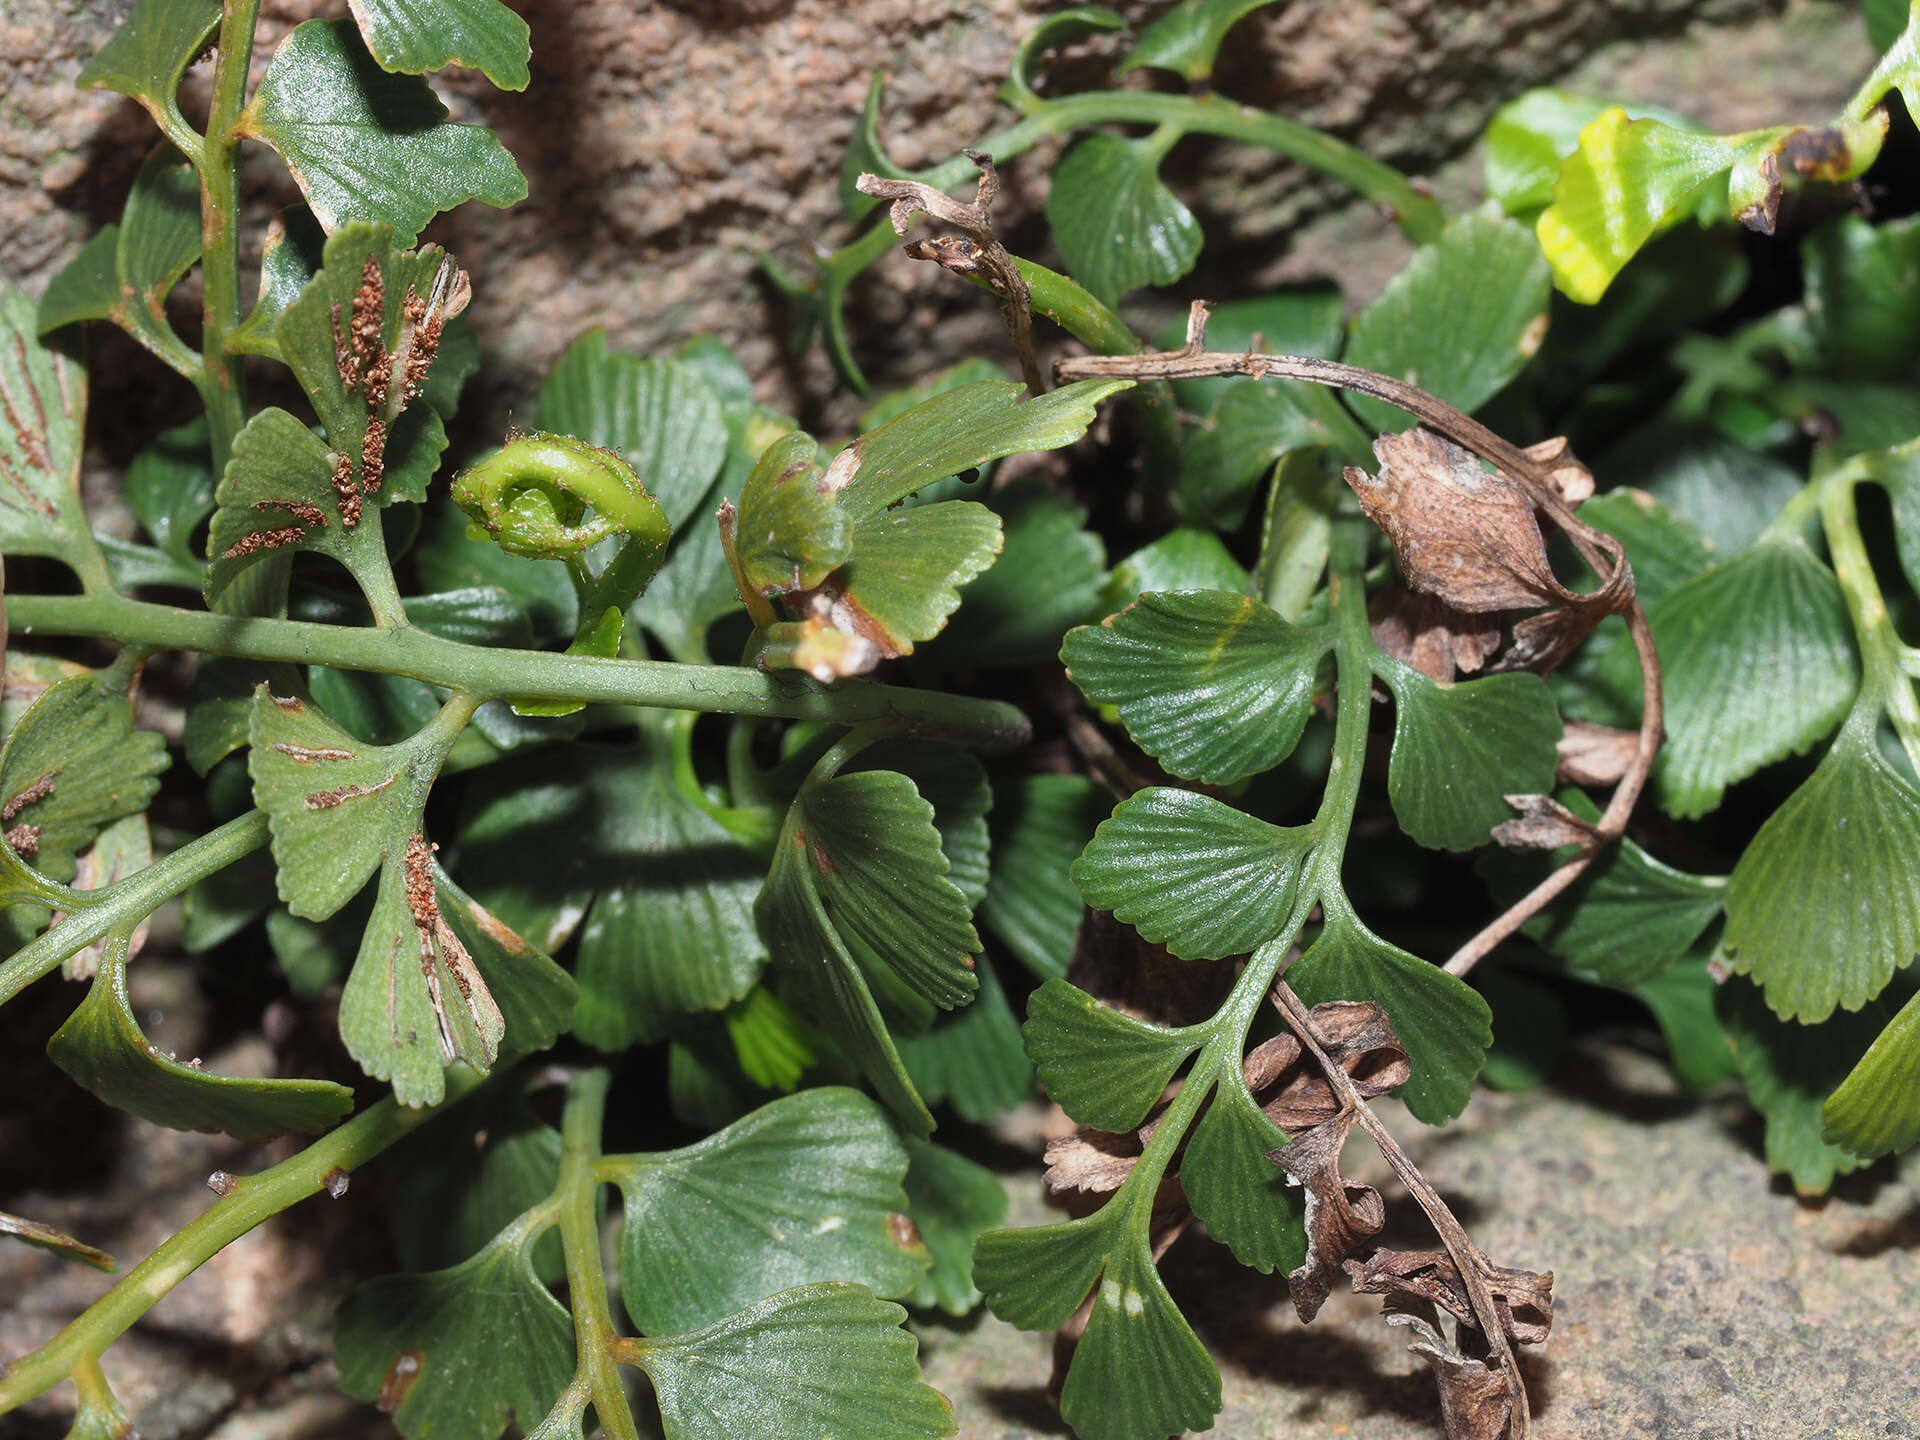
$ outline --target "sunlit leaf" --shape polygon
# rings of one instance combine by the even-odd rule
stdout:
[[[1120,73],[1143,66],[1170,70],[1193,82],[1205,81],[1211,75],[1217,53],[1229,30],[1246,15],[1271,3],[1275,0],[1184,0],[1145,29],[1119,67]]]
[[[526,198],[526,180],[490,130],[447,122],[447,111],[422,78],[384,72],[366,51],[352,22],[312,20],[298,25],[282,40],[256,93],[241,118],[241,133],[271,145],[287,164],[315,216],[330,233],[354,219],[391,222],[399,239],[409,242],[434,214],[474,198],[500,208]]]
[[[1306,1261],[1303,1190],[1288,1184],[1283,1170],[1266,1157],[1288,1139],[1259,1109],[1241,1081],[1230,1075],[1216,1087],[1208,1109],[1188,1142],[1180,1167],[1180,1182],[1194,1210],[1212,1237],[1232,1250],[1236,1261],[1263,1274],[1294,1270]]]
[[[1177,775],[1223,785],[1276,766],[1296,745],[1312,706],[1318,660],[1329,644],[1324,632],[1295,628],[1254,598],[1217,591],[1150,593],[1104,623],[1071,631],[1060,652],[1073,680],[1092,702],[1115,705],[1133,740]]]
[[[1823,1139],[1869,1159],[1904,1150],[1920,1139],[1920,992],[1915,992],[1822,1107]]]
[[[480,70],[494,85],[509,91],[525,90],[529,80],[529,31],[525,20],[498,0],[352,0],[352,12],[369,50],[382,69],[416,75],[452,64]]]
[[[992,816],[992,867],[979,918],[1034,974],[1042,978],[1064,977],[1086,907],[1069,874],[1072,861],[1082,851],[1109,810],[1108,799],[1093,782],[1079,775],[1034,775],[996,786]]]
[[[1140,285],[1170,285],[1192,268],[1203,242],[1198,221],[1157,175],[1164,151],[1155,142],[1131,140],[1103,132],[1091,132],[1080,138],[1053,170],[1046,208],[1049,223],[1072,277],[1107,306]]]
[[[1822,1194],[1836,1177],[1867,1165],[1867,1159],[1823,1140],[1822,1105],[1844,1079],[1886,1021],[1890,1007],[1876,1004],[1856,1013],[1842,1013],[1818,1027],[1777,1018],[1755,986],[1736,979],[1720,987],[1716,1009],[1731,1043],[1736,1068],[1746,1086],[1749,1102],[1765,1117],[1765,1157],[1769,1172],[1788,1175],[1801,1195]]]
[[[1374,936],[1350,911],[1330,915],[1328,924],[1305,957],[1288,972],[1288,982],[1309,1006],[1332,1000],[1365,1000],[1383,1007],[1413,1066],[1410,1079],[1396,1092],[1416,1117],[1429,1124],[1445,1124],[1464,1110],[1492,1039],[1490,1008],[1482,997],[1462,980]]]
[[[955,1432],[950,1402],[918,1380],[915,1338],[899,1327],[906,1312],[855,1285],[816,1284],[783,1291],[694,1333],[638,1342],[634,1359],[653,1383],[667,1440],[734,1440],[750,1434],[757,1440],[928,1440]]]
[[[841,494],[849,513],[862,517],[878,513],[923,485],[1012,454],[1061,448],[1076,441],[1091,423],[1101,400],[1132,386],[1130,381],[1090,380],[1064,385],[1041,396],[1021,400],[1025,387],[1014,381],[986,380],[945,391],[858,438],[838,462],[851,470]]]
[[[1533,238],[1520,224],[1467,214],[1451,222],[1438,241],[1421,248],[1372,304],[1355,316],[1344,360],[1351,364],[1382,372],[1425,390],[1469,413],[1503,389],[1538,349],[1546,330],[1550,286],[1547,267]],[[1349,403],[1363,420],[1382,430],[1401,430],[1410,422],[1405,413],[1380,401],[1354,395]]]
[[[1249,952],[1282,930],[1295,910],[1302,870],[1313,843],[1312,828],[1282,829],[1191,791],[1155,787],[1140,792],[1117,807],[1072,869],[1072,878],[1090,906],[1111,911],[1152,943],[1163,943],[1184,959],[1214,959]]]
[[[1920,793],[1890,766],[1873,740],[1873,712],[1863,709],[1847,725],[1814,772],[1762,825],[1735,868],[1726,890],[1727,927],[1725,943],[1734,969],[1755,979],[1776,1014],[1808,1024],[1826,1020],[1837,1007],[1854,1011],[1873,997],[1920,951]]]
[[[74,1080],[106,1103],[155,1124],[179,1130],[219,1130],[251,1143],[285,1131],[321,1131],[345,1117],[353,1107],[352,1090],[328,1081],[225,1076],[202,1071],[196,1058],[186,1063],[158,1051],[141,1030],[127,993],[128,936],[123,931],[110,938],[85,1000],[48,1042],[49,1057]]]
[[[1485,189],[1509,216],[1528,216],[1550,205],[1564,159],[1578,150],[1580,131],[1610,108],[1609,101],[1545,86],[1526,92],[1494,113],[1484,133]],[[1680,114],[1658,106],[1632,105],[1623,108],[1630,119],[1654,118],[1683,131],[1701,128]]]
[[[344,1301],[335,1319],[334,1352],[342,1390],[364,1401],[398,1396],[391,1410],[393,1424],[407,1440],[496,1440],[511,1417],[529,1430],[546,1415],[574,1373],[575,1353],[572,1318],[534,1274],[531,1258],[538,1227],[516,1224],[476,1255],[453,1268],[422,1274],[393,1274],[360,1286]]]
[[[1505,795],[1545,793],[1553,784],[1561,726],[1550,692],[1539,676],[1524,671],[1443,686],[1403,663],[1377,654],[1374,666],[1395,696],[1395,733],[1388,778],[1390,800],[1402,828],[1422,846],[1462,851],[1486,844],[1492,827],[1513,817]]]
[[[352,569],[386,564],[384,549],[376,556],[369,552],[380,545],[377,532],[347,526],[334,485],[334,452],[302,422],[284,410],[271,406],[253,415],[236,440],[226,473],[215,492],[218,503],[209,533],[208,601],[216,601],[244,571],[275,554],[302,551],[327,555]],[[357,533],[369,537],[355,543]]]
[[[1175,1073],[1206,1037],[1190,1030],[1170,1028],[1127,1016],[1063,979],[1048,980],[1029,998],[1024,1040],[1048,1095],[1075,1121],[1107,1132],[1123,1132],[1140,1125]]]
[[[837,625],[871,637],[885,657],[912,653],[916,644],[938,635],[961,600],[959,588],[993,564],[1001,552],[1001,519],[981,504],[968,501],[951,501],[875,514],[859,521],[852,530],[849,556],[842,572],[820,593],[830,599]]]
[[[1581,130],[1579,147],[1562,168],[1551,206],[1540,215],[1536,230],[1559,287],[1577,302],[1595,304],[1627,261],[1661,226],[1690,211],[1707,185],[1728,175],[1728,211],[1750,227],[1771,234],[1781,191],[1782,152],[1807,133],[1807,173],[1819,179],[1845,180],[1865,169],[1878,152],[1885,119],[1812,132],[1792,125],[1725,136],[1692,132],[1652,119],[1630,120],[1626,111],[1614,106]]]

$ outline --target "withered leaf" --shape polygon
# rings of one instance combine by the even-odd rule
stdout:
[[[1092,1193],[1108,1193],[1118,1189],[1135,1167],[1146,1145],[1140,1132],[1113,1133],[1080,1126],[1070,1135],[1049,1141],[1043,1154],[1048,1167],[1042,1178],[1050,1192],[1074,1190]]]
[[[1557,780],[1578,785],[1610,786],[1618,782],[1630,769],[1640,741],[1639,732],[1578,720],[1567,720],[1558,747]]]
[[[1460,674],[1472,674],[1483,668],[1501,644],[1501,626],[1498,619],[1462,612],[1436,596],[1398,589],[1384,596],[1372,626],[1373,640],[1382,650],[1441,683],[1449,684]]]
[[[1435,1375],[1447,1440],[1499,1440],[1506,1434],[1513,1407],[1506,1374],[1481,1360],[1464,1355],[1440,1333],[1432,1308],[1415,1303],[1396,1305],[1390,1297],[1386,1315],[1387,1323],[1406,1326],[1415,1333],[1408,1349],[1426,1361]]]
[[[1614,560],[1612,576],[1600,590],[1584,594],[1567,589],[1553,574],[1531,500],[1522,485],[1434,432],[1418,428],[1376,438],[1377,476],[1351,466],[1344,473],[1366,512],[1390,538],[1408,585],[1468,614],[1542,609],[1514,624],[1512,642],[1495,668],[1550,670],[1605,617],[1632,603],[1632,579],[1616,541],[1595,531],[1592,537]],[[1573,495],[1591,480],[1563,448],[1538,447],[1539,455],[1555,466],[1549,478],[1559,493]]]
[[[1494,827],[1491,833],[1495,843],[1507,848],[1552,850],[1570,845],[1588,848],[1598,841],[1598,833],[1593,825],[1548,795],[1529,794],[1503,796],[1516,813],[1516,818]]]
[[[1339,1114],[1342,1107],[1329,1082],[1291,1033],[1283,1031],[1248,1052],[1242,1067],[1248,1089],[1269,1120],[1292,1136],[1323,1123]],[[1381,1007],[1370,1002],[1329,1001],[1312,1008],[1315,1027],[1353,1079],[1355,1092],[1366,1100],[1388,1093],[1410,1078],[1411,1064]]]
[[[1268,1158],[1286,1170],[1292,1182],[1304,1187],[1308,1254],[1304,1263],[1288,1275],[1290,1295],[1302,1322],[1310,1322],[1324,1303],[1344,1261],[1383,1228],[1385,1221],[1384,1201],[1375,1187],[1345,1181],[1337,1169],[1341,1151],[1357,1117],[1354,1111],[1346,1111],[1293,1137],[1290,1144],[1268,1153]]]
[[[1471,1302],[1455,1261],[1444,1252],[1403,1252],[1380,1249],[1363,1261],[1350,1259],[1343,1264],[1356,1293],[1413,1296],[1439,1305],[1464,1324],[1478,1328]],[[1543,1344],[1551,1330],[1553,1274],[1486,1265],[1484,1273],[1503,1327],[1511,1341],[1522,1344]]]

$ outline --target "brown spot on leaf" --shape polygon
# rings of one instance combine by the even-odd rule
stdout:
[[[334,747],[307,747],[284,742],[275,742],[271,748],[302,764],[325,761],[353,760],[357,752]]]
[[[418,1350],[405,1350],[396,1355],[383,1378],[375,1403],[380,1413],[391,1414],[398,1409],[424,1368],[424,1354]]]
[[[237,1185],[237,1178],[222,1170],[216,1170],[209,1175],[206,1182],[209,1189],[222,1198],[230,1195]]]
[[[286,511],[306,529],[326,528],[327,520],[323,510],[310,504],[289,499],[271,499],[254,502],[254,509],[262,513],[276,509]]]
[[[396,777],[390,776],[370,786],[349,785],[326,791],[310,793],[304,797],[304,808],[310,811],[319,811],[334,808],[344,803],[378,793],[391,785]]]
[[[6,830],[1,838],[22,859],[33,859],[39,852],[42,828],[31,824],[23,823]]]
[[[307,532],[303,527],[295,525],[268,530],[251,532],[239,538],[223,552],[223,558],[238,559],[262,551],[300,544],[306,537]]]
[[[269,690],[268,697],[274,705],[283,711],[292,714],[299,714],[304,712],[304,703],[296,696],[283,697],[274,695]]]
[[[357,525],[362,512],[362,502],[359,489],[354,480],[353,456],[343,452],[335,455],[331,483],[336,496],[336,505],[345,527],[350,529]]]
[[[903,1249],[911,1249],[923,1245],[923,1239],[914,1221],[902,1212],[887,1212],[886,1223],[889,1237],[895,1245]]]
[[[361,488],[366,495],[377,493],[384,477],[384,452],[387,436],[387,427],[382,419],[375,417],[369,420],[366,428],[361,461]]]
[[[343,1198],[348,1192],[350,1181],[348,1173],[338,1165],[328,1170],[322,1180],[323,1187],[330,1198],[337,1200]]]
[[[0,805],[0,824],[10,823],[28,806],[55,793],[56,788],[55,777],[61,772],[56,769],[44,774]]]

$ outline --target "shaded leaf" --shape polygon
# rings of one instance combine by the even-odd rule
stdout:
[[[934,1307],[956,1316],[967,1314],[982,1297],[972,1282],[972,1253],[978,1236],[1005,1220],[1009,1201],[1000,1180],[991,1170],[945,1147],[909,1137],[906,1141],[910,1162],[905,1182],[909,1214],[932,1258],[931,1269],[906,1299],[917,1307]]]
[[[491,131],[447,122],[447,111],[422,78],[383,72],[364,48],[352,22],[311,20],[298,25],[282,40],[254,97],[240,119],[240,133],[271,145],[282,156],[319,223],[331,232],[355,219],[391,222],[399,239],[411,240],[434,214],[474,198],[500,208],[526,198],[526,181]]]
[[[1216,55],[1229,30],[1244,16],[1275,1],[1271,0],[1184,0],[1149,26],[1141,35],[1118,68],[1120,73],[1143,66],[1170,70],[1193,82],[1205,81],[1211,74]]]
[[[220,1130],[253,1143],[288,1130],[318,1132],[344,1118],[353,1108],[352,1090],[328,1081],[222,1076],[201,1071],[197,1058],[185,1064],[158,1051],[141,1030],[127,995],[128,937],[121,931],[110,937],[85,1000],[48,1042],[48,1054],[73,1080],[108,1104],[153,1123],[179,1130]]]
[[[1311,826],[1284,830],[1193,792],[1159,787],[1146,789],[1119,805],[1072,868],[1072,878],[1090,906],[1111,911],[1151,943],[1163,943],[1185,959],[1216,959],[1249,952],[1284,929],[1298,904],[1301,875],[1316,836]]]
[[[987,817],[994,803],[994,793],[981,762],[971,753],[951,744],[894,740],[866,747],[848,768],[850,772],[870,770],[896,770],[906,775],[924,800],[934,807],[934,824],[949,865],[948,877],[972,907],[979,904],[985,893],[990,873],[990,830]]]
[[[50,279],[34,313],[37,329],[44,334],[77,321],[113,319],[122,306],[118,272],[119,225],[110,224],[103,226],[69,262]]]
[[[1235,529],[1243,520],[1255,488],[1281,458],[1303,450],[1329,447],[1343,454],[1364,449],[1364,438],[1328,390],[1303,383],[1245,379],[1229,382],[1201,427],[1185,441],[1174,496],[1177,510],[1191,522],[1223,529]]]
[[[1692,522],[1725,556],[1739,553],[1759,538],[1766,525],[1801,488],[1803,478],[1777,458],[1734,441],[1708,421],[1660,420],[1638,428],[1600,454],[1592,467],[1604,485],[1632,485]]]
[[[1329,642],[1323,631],[1296,629],[1254,598],[1217,591],[1150,593],[1104,623],[1071,631],[1060,651],[1072,679],[1092,702],[1115,705],[1133,740],[1176,775],[1228,785],[1275,766],[1293,750],[1311,710],[1318,662]]]
[[[1191,1206],[1214,1238],[1230,1248],[1238,1262],[1263,1274],[1299,1268],[1306,1256],[1303,1195],[1266,1156],[1289,1139],[1260,1109],[1241,1081],[1230,1076],[1217,1085],[1208,1109],[1188,1142],[1180,1167],[1180,1182]]]
[[[46,1249],[67,1258],[79,1261],[110,1274],[118,1268],[116,1261],[108,1254],[48,1225],[0,1211],[0,1233],[36,1247]]]
[[[1480,1078],[1495,1090],[1522,1091],[1538,1088],[1547,1081],[1564,1048],[1568,1025],[1567,1010],[1557,991],[1504,966],[1482,962],[1474,968],[1474,984],[1492,1011],[1493,1038]]]
[[[1908,965],[1920,949],[1920,794],[1888,764],[1873,739],[1876,707],[1863,707],[1847,725],[1814,772],[1763,824],[1736,866],[1726,889],[1727,928],[1725,942],[1734,969],[1756,980],[1776,1014],[1808,1024],[1826,1020],[1837,1007],[1854,1011],[1878,994],[1896,970]]]
[[[1715,998],[1720,987],[1711,972],[1710,961],[1719,946],[1711,940],[1649,980],[1636,984],[1631,992],[1649,1008],[1664,1037],[1674,1073],[1683,1084],[1693,1088],[1706,1088],[1735,1073],[1735,1061],[1726,1033],[1715,1014]]]
[[[33,554],[63,558],[87,543],[87,527],[78,488],[87,388],[84,368],[59,351],[38,342],[35,304],[13,287],[0,285],[0,546],[9,558]]]
[[[1822,1107],[1822,1139],[1868,1159],[1908,1149],[1920,1138],[1920,992],[1916,992],[1875,1040]]]
[[[1693,522],[1640,489],[1625,488],[1594,497],[1581,505],[1580,519],[1620,540],[1633,570],[1636,596],[1645,606],[1713,567],[1720,555],[1720,544],[1706,536]]]
[[[966,590],[960,622],[949,627],[933,654],[944,665],[1007,668],[1033,665],[1056,654],[1062,634],[1092,611],[1105,576],[1105,549],[1098,535],[1084,528],[1086,509],[1037,481],[1017,481],[993,497],[993,507],[1002,517],[1004,535],[998,560]]]
[[[929,1106],[948,1102],[962,1119],[979,1124],[988,1123],[1032,1096],[1034,1088],[1034,1067],[1022,1045],[1021,1024],[1009,1005],[993,964],[985,962],[978,970],[979,992],[972,1002],[950,1016],[939,1018],[926,1032],[898,1040],[901,1057],[918,1091]]]
[[[279,319],[322,267],[326,234],[305,204],[296,204],[277,211],[269,225],[264,241],[260,264],[260,283],[255,305],[239,325],[227,333],[228,350],[282,359],[276,332]]]
[[[981,921],[1039,978],[1064,977],[1086,907],[1070,875],[1071,862],[1086,846],[1109,807],[1106,797],[1092,781],[1078,775],[1036,775],[996,785],[991,819],[992,867],[979,914]]]
[[[1309,1006],[1338,999],[1371,1001],[1384,1009],[1412,1065],[1412,1076],[1397,1092],[1415,1116],[1428,1124],[1445,1124],[1464,1110],[1492,1039],[1491,1012],[1485,1000],[1462,980],[1378,938],[1343,906],[1329,905],[1328,923],[1304,958],[1288,972],[1288,982]]]
[[[1213,532],[1181,525],[1121,561],[1111,572],[1101,592],[1097,616],[1104,618],[1130,605],[1144,593],[1158,591],[1215,590],[1240,593],[1248,586],[1248,573]]]
[[[198,568],[204,563],[192,544],[197,525],[212,512],[215,501],[215,479],[210,470],[207,423],[202,417],[168,431],[134,457],[127,468],[123,494],[158,549],[187,567]]]
[[[1414,384],[1469,413],[1494,396],[1528,363],[1545,334],[1550,289],[1547,268],[1531,235],[1515,222],[1468,215],[1453,220],[1437,242],[1421,247],[1374,302],[1354,317],[1344,361]],[[1348,402],[1363,421],[1380,430],[1399,429],[1409,422],[1405,413],[1381,401],[1355,395]]]
[[[919,1381],[915,1338],[899,1327],[906,1312],[854,1285],[816,1284],[780,1292],[698,1332],[636,1343],[633,1360],[652,1380],[667,1440],[731,1440],[750,1434],[758,1440],[811,1440],[830,1434],[837,1440],[917,1440],[953,1434],[955,1426],[949,1401]]]
[[[469,538],[466,516],[453,506],[429,507],[411,557],[423,591],[446,592],[482,587],[503,589],[527,616],[535,645],[543,647],[557,640],[573,638],[578,626],[577,595],[563,561],[532,559],[511,555],[485,538]]]
[[[1108,1257],[1095,1296],[1091,1317],[1078,1345],[1061,1394],[1061,1416],[1085,1440],[1139,1440],[1210,1427],[1221,1405],[1220,1377],[1209,1354],[1169,1296],[1143,1240],[1116,1246]]]
[[[765,966],[766,952],[755,932],[752,907],[764,877],[761,862],[741,848],[723,826],[678,788],[668,755],[657,752],[647,760],[622,756],[618,764],[590,776],[589,789],[613,802],[600,821],[597,861],[608,868],[608,884],[596,895],[583,927],[575,969],[582,992],[574,1028],[587,1043],[611,1051],[662,1038],[675,1015],[720,1009],[748,992]]]
[[[695,1145],[666,1153],[610,1157],[600,1168],[624,1196],[620,1259],[621,1291],[629,1315],[642,1334],[660,1335],[715,1322],[760,1295],[834,1276],[891,1296],[912,1290],[927,1269],[928,1255],[902,1213],[908,1157],[880,1107],[853,1090],[823,1087],[774,1101]]]
[[[1493,827],[1511,818],[1506,795],[1543,793],[1553,786],[1561,727],[1550,691],[1538,675],[1519,671],[1443,686],[1404,664],[1379,655],[1374,668],[1395,696],[1395,732],[1388,777],[1389,795],[1400,826],[1422,846],[1464,851],[1485,844]]]
[[[452,881],[436,860],[431,863],[434,894],[442,918],[469,955],[505,1021],[500,1053],[510,1058],[532,1054],[550,1048],[558,1037],[573,1028],[579,991],[574,980],[540,949],[509,928]]]
[[[529,31],[526,22],[499,0],[352,0],[352,12],[369,51],[384,70],[417,74],[454,64],[480,70],[494,85],[509,91],[525,90],[529,80]]]
[[[1897,381],[1910,380],[1920,356],[1920,223],[1909,217],[1871,225],[1861,216],[1842,214],[1813,230],[1802,244],[1807,327],[1824,371],[1837,378]]]
[[[131,286],[146,309],[145,315],[127,317],[142,328],[167,326],[159,304],[201,254],[200,180],[197,173],[180,152],[164,143],[153,151],[136,176],[122,215],[118,239],[117,272],[121,287]]]
[[[1029,997],[1024,1042],[1050,1098],[1076,1122],[1107,1133],[1129,1131],[1142,1124],[1179,1067],[1198,1049],[1206,1037],[1191,1028],[1175,1029],[1132,1018],[1063,979],[1051,979]]]
[[[1048,221],[1071,276],[1106,306],[1139,286],[1171,284],[1189,271],[1198,257],[1203,238],[1196,218],[1158,177],[1164,147],[1150,141],[1134,141],[1099,131],[1082,136],[1053,170],[1046,206]]]
[[[1547,950],[1602,983],[1631,988],[1655,979],[1688,952],[1720,912],[1728,884],[1724,877],[1689,874],[1656,860],[1630,838],[1622,837],[1597,855],[1578,880],[1523,928]],[[1576,853],[1568,848],[1550,856],[1490,855],[1484,864],[1500,904],[1511,904]],[[1601,811],[1582,793],[1564,790],[1562,797],[1579,819],[1597,821]]]
[[[1789,1175],[1798,1193],[1811,1196],[1825,1192],[1837,1175],[1851,1173],[1869,1161],[1823,1140],[1822,1105],[1844,1079],[1886,1020],[1890,1007],[1876,1004],[1856,1013],[1842,1013],[1818,1027],[1777,1019],[1756,987],[1735,978],[1720,987],[1716,1008],[1750,1101],[1766,1120],[1765,1159],[1770,1173]]]
[[[366,1402],[386,1397],[395,1427],[410,1440],[496,1440],[511,1417],[529,1429],[549,1412],[575,1371],[572,1318],[533,1273],[531,1257],[539,1226],[522,1223],[509,1228],[477,1255],[454,1267],[429,1273],[390,1275],[362,1285],[343,1302],[335,1321],[334,1352],[342,1390]]]

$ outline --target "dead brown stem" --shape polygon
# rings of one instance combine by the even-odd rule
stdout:
[[[863,172],[855,184],[860,193],[892,201],[889,217],[896,234],[905,237],[917,212],[961,229],[962,236],[942,236],[905,247],[912,258],[930,260],[960,274],[981,276],[1002,298],[1002,315],[1018,351],[1024,378],[1030,392],[1037,395],[1044,390],[1044,380],[1036,359],[1032,334],[1030,289],[1009,252],[995,237],[989,212],[998,187],[997,171],[989,154],[969,149],[963,153],[982,170],[973,204],[965,204],[922,182],[891,179]]]
[[[1306,1006],[1283,979],[1275,982],[1273,997],[1287,1025],[1314,1058],[1346,1109],[1350,1111],[1426,1216],[1459,1272],[1475,1317],[1491,1351],[1506,1378],[1513,1406],[1507,1440],[1528,1440],[1531,1412],[1521,1370],[1488,1281],[1489,1263],[1441,1197],[1410,1160],[1361,1095],[1346,1068],[1330,1056]]]
[[[1557,457],[1521,449],[1438,397],[1391,377],[1335,361],[1292,355],[1206,351],[1207,302],[1195,300],[1190,307],[1186,343],[1180,350],[1128,356],[1076,356],[1055,361],[1055,377],[1059,382],[1096,377],[1169,380],[1242,375],[1265,379],[1292,379],[1368,395],[1411,413],[1431,429],[1497,467],[1524,488],[1531,502],[1563,531],[1605,585],[1626,562],[1617,540],[1583,522],[1563,497],[1552,476],[1562,466]],[[1461,947],[1445,963],[1450,974],[1462,975],[1577,879],[1604,847],[1622,835],[1664,738],[1660,665],[1644,610],[1634,595],[1622,612],[1640,662],[1643,686],[1643,718],[1632,762],[1617,784],[1587,846]]]

